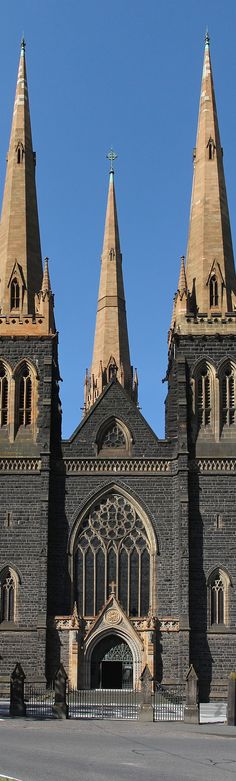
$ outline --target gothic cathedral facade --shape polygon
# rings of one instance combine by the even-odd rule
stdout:
[[[57,336],[47,258],[42,266],[35,180],[35,157],[32,144],[24,43],[21,49],[0,226],[0,388],[0,674],[10,674],[19,661],[29,679],[51,680],[61,661],[72,685],[84,688],[136,688],[146,664],[156,681],[183,681],[192,662],[199,677],[202,698],[211,695],[235,667],[236,593],[236,280],[208,36],[205,45],[187,255],[182,259],[169,336],[166,412],[166,439],[159,440],[138,408],[138,377],[131,367],[113,167],[111,163],[92,365],[86,373],[83,419],[69,440],[62,441]]]

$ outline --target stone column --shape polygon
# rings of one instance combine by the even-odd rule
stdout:
[[[20,717],[26,715],[26,707],[24,699],[24,687],[25,675],[20,663],[17,663],[14,669],[10,679],[10,716],[15,717]]]
[[[153,722],[153,708],[152,704],[153,686],[153,678],[151,674],[148,666],[146,665],[140,678],[141,687],[140,694],[140,701],[141,705],[140,712],[140,721]]]
[[[186,704],[184,708],[184,721],[187,723],[199,723],[199,714],[198,691],[198,678],[194,668],[192,664],[191,664],[188,672],[186,678]]]
[[[229,677],[228,684],[228,689],[227,712],[227,722],[228,726],[236,726],[236,672],[232,672]]]
[[[54,680],[55,690],[55,699],[54,704],[52,710],[54,718],[59,719],[68,719],[68,707],[66,699],[67,679],[67,675],[62,664],[61,663],[58,669]]]

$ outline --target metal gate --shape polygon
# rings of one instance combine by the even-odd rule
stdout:
[[[53,687],[51,686],[47,688],[40,683],[39,684],[35,683],[25,683],[25,693],[26,715],[32,718],[40,719],[51,718],[53,717],[52,709],[54,702],[55,693]]]
[[[137,720],[139,717],[140,704],[139,706],[139,694],[136,690],[113,689],[103,689],[81,690],[73,688],[68,690],[68,702],[69,718],[80,719],[126,719]]]
[[[169,685],[164,686],[160,684],[156,684],[156,687],[154,695],[154,721],[182,721],[184,718],[185,690],[185,684]]]

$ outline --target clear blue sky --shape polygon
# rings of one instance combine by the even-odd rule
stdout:
[[[164,401],[166,386],[161,383],[167,364],[167,332],[170,324],[173,296],[177,286],[180,256],[186,252],[192,177],[192,150],[195,143],[205,29],[209,26],[213,69],[233,235],[236,231],[236,99],[235,94],[236,72],[236,0],[182,0],[60,0],[13,0],[2,5],[1,13],[2,36],[0,58],[0,171],[1,191],[3,186],[21,37],[24,31],[27,45],[26,51],[34,147],[37,153],[37,185],[43,256],[49,255],[52,286],[55,294],[55,314],[59,334],[64,436],[69,436],[81,418],[84,375],[91,362],[108,180],[106,154],[112,144],[119,155],[116,166],[116,186],[132,363],[138,368],[140,399],[143,414],[160,437],[164,431]]]

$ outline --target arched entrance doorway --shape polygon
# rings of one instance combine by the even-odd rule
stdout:
[[[128,689],[133,689],[133,657],[131,649],[124,639],[113,634],[105,637],[97,643],[92,653],[91,660],[91,688]]]

